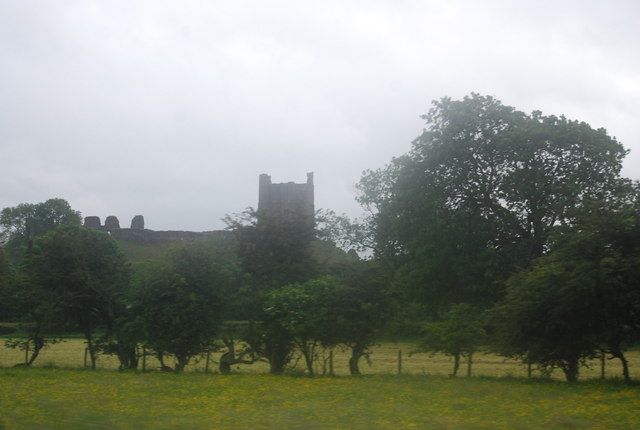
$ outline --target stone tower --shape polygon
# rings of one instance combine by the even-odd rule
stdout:
[[[270,175],[265,174],[261,174],[259,178],[259,191],[258,212],[269,218],[276,218],[280,219],[293,218],[306,218],[312,221],[315,213],[314,202],[314,195],[313,172],[307,173],[307,179],[306,183],[295,183],[293,182],[272,184]]]

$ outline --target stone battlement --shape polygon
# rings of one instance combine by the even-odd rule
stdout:
[[[118,218],[115,216],[111,215],[106,217],[104,226],[103,224],[102,226],[100,217],[96,216],[88,216],[84,218],[84,226],[90,228],[108,231],[120,229],[120,224]],[[130,229],[144,230],[144,217],[141,215],[137,215],[132,218]]]
[[[206,237],[227,237],[230,233],[226,231],[206,231],[202,232],[182,231],[157,231],[144,228],[144,219],[142,215],[137,215],[132,219],[130,228],[121,228],[117,217],[111,215],[106,218],[103,226],[99,217],[95,216],[89,216],[85,217],[84,222],[85,227],[91,228],[108,232],[114,239],[143,244],[149,244],[167,242],[178,242],[191,241]]]

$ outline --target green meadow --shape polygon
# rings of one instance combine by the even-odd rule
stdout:
[[[640,422],[640,387],[612,381],[604,382],[592,381],[570,384],[551,380],[504,378],[454,378],[412,375],[375,375],[359,377],[307,377],[236,374],[219,375],[188,372],[181,374],[76,370],[75,369],[0,369],[0,428],[9,429],[31,428],[210,428],[220,429],[267,428],[278,429],[351,428],[360,429],[379,428],[494,429],[561,428],[592,429],[636,428]]]

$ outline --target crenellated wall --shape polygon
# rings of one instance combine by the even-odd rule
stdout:
[[[87,227],[109,232],[111,236],[118,240],[122,240],[142,244],[148,244],[168,242],[177,242],[190,241],[205,237],[217,236],[222,237],[229,236],[229,232],[224,230],[216,231],[195,232],[189,231],[157,231],[144,228],[144,217],[141,215],[136,215],[131,222],[131,228],[120,228],[118,217],[112,216],[108,216],[105,220],[105,224],[101,225],[100,218],[96,216],[87,216],[84,220],[84,226]]]

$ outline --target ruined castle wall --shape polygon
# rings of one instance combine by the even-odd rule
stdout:
[[[145,229],[116,229],[108,231],[112,237],[118,240],[141,244],[152,244],[174,242],[186,242],[209,237],[218,237],[223,238],[230,237],[230,232],[224,230],[220,231],[193,232],[189,231],[157,231]]]
[[[144,229],[144,217],[141,215],[137,215],[135,216],[134,216],[131,222],[131,229]]]
[[[131,222],[132,228],[120,228],[118,219],[114,216],[109,216],[105,221],[105,226],[101,225],[99,217],[93,216],[85,217],[84,226],[108,232],[111,236],[117,240],[126,241],[138,244],[153,244],[175,242],[182,242],[191,241],[208,237],[216,237],[225,238],[230,236],[230,232],[226,231],[207,231],[203,232],[181,231],[157,231],[144,229],[144,218],[140,215],[136,215]]]
[[[292,182],[272,184],[270,175],[262,174],[259,178],[259,194],[258,211],[268,216],[283,219],[290,217],[303,218],[312,222],[315,214],[314,201],[314,194],[313,173],[308,173],[306,183],[296,183]],[[118,218],[112,215],[105,218],[105,224],[101,225],[100,217],[94,216],[87,216],[84,220],[85,227],[106,231],[115,239],[140,244],[148,244],[191,241],[208,237],[230,238],[232,234],[228,231],[210,231],[202,232],[180,231],[155,231],[144,228],[144,219],[142,215],[137,215],[132,219],[131,228],[121,228]]]
[[[107,230],[115,229],[119,229],[120,227],[119,221],[117,217],[112,215],[107,217],[105,220],[104,228]]]

